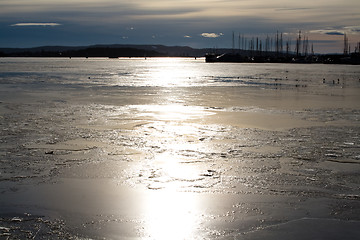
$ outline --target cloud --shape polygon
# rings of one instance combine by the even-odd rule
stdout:
[[[356,34],[360,33],[360,26],[347,26],[339,29],[327,29],[311,30],[310,33],[316,33],[330,35],[337,35],[352,34]]]
[[[343,28],[347,31],[346,32],[352,33],[350,34],[355,34],[360,33],[360,26],[348,26]]]
[[[344,33],[336,31],[328,31],[330,32],[326,32],[325,34],[330,35],[336,35],[343,36],[344,34]]]
[[[308,32],[313,33],[324,34],[329,35],[344,35],[344,31],[332,29],[320,29],[318,30],[312,30]]]
[[[16,27],[18,26],[22,27],[33,26],[49,26],[53,27],[54,26],[58,26],[62,24],[56,23],[15,23],[17,24],[13,24],[9,26],[16,26]]]
[[[202,33],[201,36],[207,38],[217,38],[224,35],[223,33],[218,33],[220,34],[214,33]]]
[[[311,10],[311,8],[297,7],[299,8],[282,8],[274,9],[277,11],[292,11],[307,10]]]

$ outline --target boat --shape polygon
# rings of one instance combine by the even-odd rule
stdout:
[[[205,61],[208,62],[238,62],[236,63],[243,62],[254,62],[254,58],[250,58],[250,57],[239,54],[231,53],[226,53],[219,55],[212,53],[205,55]]]
[[[205,61],[208,62],[219,62],[219,58],[221,55],[220,56],[214,53],[207,53],[205,56]]]

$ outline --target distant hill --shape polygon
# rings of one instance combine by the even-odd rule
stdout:
[[[112,45],[103,45],[81,46],[74,47],[72,46],[46,46],[30,48],[0,48],[0,56],[7,57],[167,57],[200,57],[205,56],[206,53],[212,51],[209,49],[196,49],[185,46],[175,46],[153,45],[130,45],[114,44]]]

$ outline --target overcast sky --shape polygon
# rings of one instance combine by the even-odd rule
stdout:
[[[0,47],[27,47],[49,45],[69,45],[74,46],[96,44],[146,44],[183,45],[200,48],[207,47],[232,47],[232,31],[238,40],[238,34],[244,35],[249,38],[256,37],[265,39],[267,35],[274,36],[277,31],[282,32],[285,40],[292,39],[292,48],[295,48],[296,33],[300,30],[308,37],[310,42],[314,44],[314,52],[342,52],[344,33],[348,36],[353,51],[356,42],[360,42],[360,0],[233,0],[133,0],[129,1],[119,0],[106,0],[100,1],[86,0],[0,0]]]

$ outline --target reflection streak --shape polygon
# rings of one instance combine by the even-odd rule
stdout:
[[[144,235],[145,239],[192,239],[196,235],[196,231],[199,227],[199,204],[195,193],[191,192],[184,192],[184,185],[191,184],[199,178],[200,171],[195,165],[183,163],[184,157],[179,153],[193,148],[194,140],[199,138],[198,134],[199,132],[198,126],[193,122],[209,114],[214,114],[205,110],[203,107],[186,105],[186,96],[180,95],[176,96],[176,91],[171,87],[178,86],[191,86],[190,77],[196,73],[182,69],[178,64],[179,59],[159,59],[154,65],[154,69],[150,70],[149,79],[152,85],[162,86],[168,88],[165,92],[164,90],[159,98],[160,105],[140,105],[134,106],[140,117],[153,121],[151,124],[145,125],[142,129],[142,134],[146,136],[147,141],[150,146],[159,146],[159,150],[152,150],[149,154],[149,163],[147,171],[151,172],[148,178],[142,180],[150,182],[148,188],[152,189],[143,200],[144,214]]]
[[[159,190],[152,192],[144,202],[146,211],[145,218],[146,223],[145,226],[146,238],[151,239],[163,240],[174,239],[191,239],[196,233],[197,223],[198,219],[197,214],[198,208],[197,203],[194,198],[194,193],[177,192],[175,188],[169,189]]]

